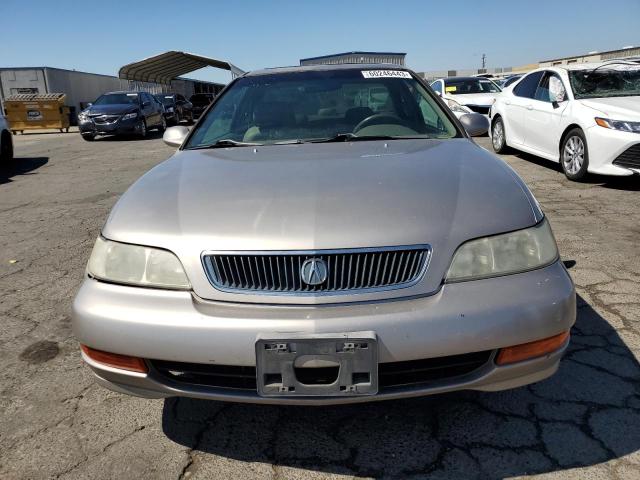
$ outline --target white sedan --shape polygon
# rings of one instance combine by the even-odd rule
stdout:
[[[501,91],[500,87],[490,79],[481,77],[447,77],[449,78],[439,79],[431,83],[432,89],[442,97],[456,116],[460,117],[462,114],[476,112],[487,116],[496,97]]]
[[[560,163],[565,174],[570,180],[581,180],[588,172],[600,174],[624,176],[640,172],[640,65],[629,62],[617,62],[586,64],[542,68],[532,71],[515,84],[505,89],[497,98],[491,110],[491,126],[490,133],[494,150],[499,153],[510,147]]]

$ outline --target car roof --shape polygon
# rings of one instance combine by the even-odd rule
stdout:
[[[544,67],[540,67],[527,73],[530,73],[535,71],[550,70],[562,70],[566,71],[589,70],[609,65],[613,66],[620,65],[626,65],[634,67],[638,67],[638,63],[636,62],[624,60],[610,60],[612,61],[598,62],[590,62],[560,65],[556,65]]]
[[[464,76],[456,76],[452,77],[446,77],[441,79],[445,81],[470,81],[489,80],[493,81],[493,79],[491,78],[482,77]]]
[[[411,71],[411,70],[403,66],[395,64],[380,64],[382,63],[372,64],[348,63],[347,64],[327,65],[318,65],[298,66],[280,67],[263,69],[249,72],[244,75],[247,76],[258,76],[285,73],[290,73],[314,71],[350,70],[378,70],[382,69],[387,70],[398,70]]]
[[[113,94],[135,94],[146,93],[148,92],[134,91],[126,91],[122,90],[124,91],[117,91],[105,92],[104,95]]]

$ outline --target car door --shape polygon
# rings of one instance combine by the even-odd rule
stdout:
[[[147,94],[142,91],[139,95],[140,105],[141,111],[145,121],[148,127],[154,125],[156,122],[154,115],[153,104]]]
[[[534,97],[538,85],[543,75],[544,71],[539,71],[528,74],[514,88],[511,95],[508,94],[502,99],[505,130],[506,136],[510,145],[515,146],[524,144],[526,133],[526,112]]]
[[[566,88],[558,75],[551,71],[546,71],[540,81],[534,97],[526,107],[525,118],[526,129],[525,146],[536,150],[547,156],[557,156],[559,142],[561,134],[561,121],[563,113],[568,104],[567,99]]]

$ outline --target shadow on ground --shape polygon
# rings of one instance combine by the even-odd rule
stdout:
[[[580,182],[593,185],[598,185],[604,188],[633,191],[640,191],[640,175],[621,176],[608,176],[602,175],[590,174]],[[538,157],[534,155],[522,152],[513,152],[517,157],[527,162],[564,174],[559,163]]]
[[[572,331],[571,344],[557,374],[543,382],[509,391],[495,393],[463,392],[403,401],[391,401],[349,406],[307,407],[263,406],[221,403],[181,398],[165,400],[163,414],[163,430],[169,439],[194,450],[245,462],[258,462],[302,468],[313,471],[369,476],[406,477],[412,474],[432,474],[434,478],[499,478],[534,474],[596,464],[640,450],[640,365],[609,323],[579,298],[578,319]]]
[[[33,157],[23,158],[17,157],[9,163],[5,165],[0,165],[0,184],[11,182],[13,177],[21,175],[32,175],[34,170],[36,170],[44,165],[49,161],[49,157]]]

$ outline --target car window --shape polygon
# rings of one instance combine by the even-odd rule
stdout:
[[[558,75],[552,72],[546,72],[543,77],[538,86],[535,93],[535,99],[546,102],[563,102],[566,98],[566,91],[562,82]]]
[[[446,79],[444,82],[445,87],[444,89],[447,94],[455,95],[462,94],[493,93],[497,93],[501,91],[500,87],[490,80],[482,77],[477,77],[475,78],[458,78]]]
[[[431,88],[435,91],[439,93],[442,93],[442,82],[438,81],[431,83]]]
[[[159,103],[161,103],[165,105],[166,106],[170,106],[174,104],[174,97],[171,95],[161,94],[157,94],[159,95],[155,95],[155,97]]]
[[[138,93],[114,93],[112,94],[106,94],[99,97],[94,103],[94,105],[106,105],[129,104],[138,104]]]
[[[615,97],[636,96],[640,96],[640,65],[636,65],[628,63],[613,63],[609,64],[603,64],[591,69],[569,70],[569,78],[574,97],[577,99],[592,98]]]
[[[449,138],[460,135],[457,129],[426,88],[407,72],[405,76],[396,75],[382,76],[366,76],[358,69],[314,71],[242,77],[234,82],[198,125],[186,148],[209,144],[222,139],[266,144],[294,140],[306,141],[333,137],[339,134],[353,133],[359,136],[423,136],[431,138]]]
[[[504,81],[503,88],[505,88],[519,80],[522,77],[520,76],[513,76],[515,77],[511,77]]]
[[[543,71],[539,71],[530,74],[524,77],[514,88],[513,92],[515,96],[530,98],[534,98],[539,83],[544,73]]]

